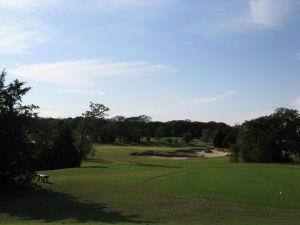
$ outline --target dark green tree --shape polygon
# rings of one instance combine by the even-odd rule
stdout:
[[[238,154],[240,160],[250,162],[278,162],[289,161],[291,154],[300,154],[300,116],[297,110],[279,108],[271,115],[258,118],[244,123],[240,128],[239,137],[237,142],[239,151]]]
[[[79,153],[74,143],[75,141],[71,130],[69,126],[68,126],[62,122],[59,127],[58,130],[58,134],[53,143],[53,146],[51,150],[52,158],[52,162],[49,164],[54,167],[52,169],[62,168],[66,168],[75,167],[80,165],[80,160]]]
[[[226,133],[226,131],[222,128],[218,129],[215,132],[215,134],[213,138],[213,143],[215,147],[223,148],[221,147],[223,147],[223,143]]]
[[[234,144],[236,141],[236,136],[234,132],[236,130],[233,128],[228,126],[226,127],[219,128],[214,131],[215,134],[213,138],[213,143],[215,147],[224,148],[224,147],[227,148],[230,146],[228,145]]]
[[[5,83],[6,72],[2,71],[0,74],[0,180],[1,184],[15,181],[20,182],[28,182],[35,176],[34,147],[34,140],[29,139],[29,129],[31,121],[37,115],[33,111],[39,107],[32,105],[22,105],[22,98],[30,89],[30,87],[25,87],[25,83],[15,80],[7,85]]]

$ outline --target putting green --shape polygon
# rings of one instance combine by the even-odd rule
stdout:
[[[289,208],[300,209],[300,197],[299,193],[300,187],[300,167],[284,166],[279,167],[273,166],[248,165],[239,167],[230,167],[202,168],[183,171],[155,178],[149,182],[152,186],[162,191],[167,193],[189,197],[194,197],[212,200],[223,201],[235,203],[248,204],[258,206],[281,208]]]

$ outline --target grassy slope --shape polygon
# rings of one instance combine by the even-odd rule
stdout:
[[[129,156],[129,153],[141,150],[173,150],[175,148],[155,146],[120,146],[102,145],[97,147],[97,152],[94,161],[84,163],[83,168],[78,168],[50,171],[44,172],[50,175],[51,184],[42,184],[44,189],[28,193],[15,193],[0,197],[0,224],[38,224],[42,223],[60,224],[72,222],[91,224],[201,224],[239,224],[243,225],[258,224],[284,224],[289,225],[300,224],[300,171],[300,167],[291,165],[261,164],[232,164],[227,162],[228,158],[178,160],[166,159],[155,159]],[[283,191],[283,195],[279,195],[279,191]]]

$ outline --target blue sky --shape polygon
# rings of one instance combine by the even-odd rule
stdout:
[[[24,103],[32,103],[40,106],[40,116],[63,117],[79,115],[88,108],[89,101],[102,103],[110,108],[110,117],[117,115],[133,116],[144,114],[151,116],[155,120],[191,119],[201,121],[222,121],[233,124],[270,113],[277,107],[300,108],[300,0],[206,0],[201,1],[191,0],[61,0],[0,0],[0,66],[8,71],[8,81],[17,78],[25,82],[33,88],[24,99]]]

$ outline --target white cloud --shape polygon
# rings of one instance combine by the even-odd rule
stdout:
[[[29,53],[31,48],[39,43],[42,43],[48,40],[51,35],[50,29],[46,25],[42,23],[38,15],[44,11],[41,9],[48,9],[47,7],[53,4],[59,0],[47,0],[43,1],[35,0],[0,0],[0,13],[1,17],[0,24],[0,54],[18,54]]]
[[[291,104],[295,107],[296,107],[296,109],[300,110],[300,98],[296,99],[292,101],[291,100]]]
[[[96,91],[95,90],[79,89],[63,89],[58,91],[59,94],[76,95],[83,96],[93,96],[97,95],[100,96],[104,96],[104,92],[100,90]]]
[[[195,99],[184,101],[179,102],[175,105],[179,106],[192,105],[197,105],[206,104],[217,101],[230,96],[237,94],[237,91],[229,91],[222,94],[216,96],[210,97],[204,97],[196,99]]]
[[[44,34],[46,29],[35,23],[29,22],[18,23],[18,24],[14,23],[9,25],[0,25],[0,54],[8,54],[29,53],[30,48],[33,44],[40,43],[47,41],[46,35]]]
[[[288,13],[291,9],[291,1],[289,0],[251,0],[250,3],[250,22],[257,25],[262,26],[273,26],[278,25],[281,23],[283,23],[288,15]]]
[[[78,87],[92,85],[96,79],[101,77],[120,76],[140,75],[165,74],[177,71],[169,65],[159,64],[152,64],[148,62],[138,61],[114,61],[102,59],[80,59],[82,60],[65,61],[26,65],[21,65],[9,71],[13,75],[19,77],[26,78],[30,80],[38,81],[62,85],[63,86],[76,86]]]
[[[186,30],[189,32],[198,33],[207,36],[215,36],[221,33],[242,33],[250,31],[271,28],[282,25],[287,22],[289,18],[293,17],[296,11],[295,8],[299,7],[298,2],[291,0],[249,0],[247,4],[241,9],[237,8],[229,7],[224,11],[227,13],[220,13],[220,15],[212,13],[207,16],[207,18],[202,18],[202,20],[197,21],[187,26]]]

